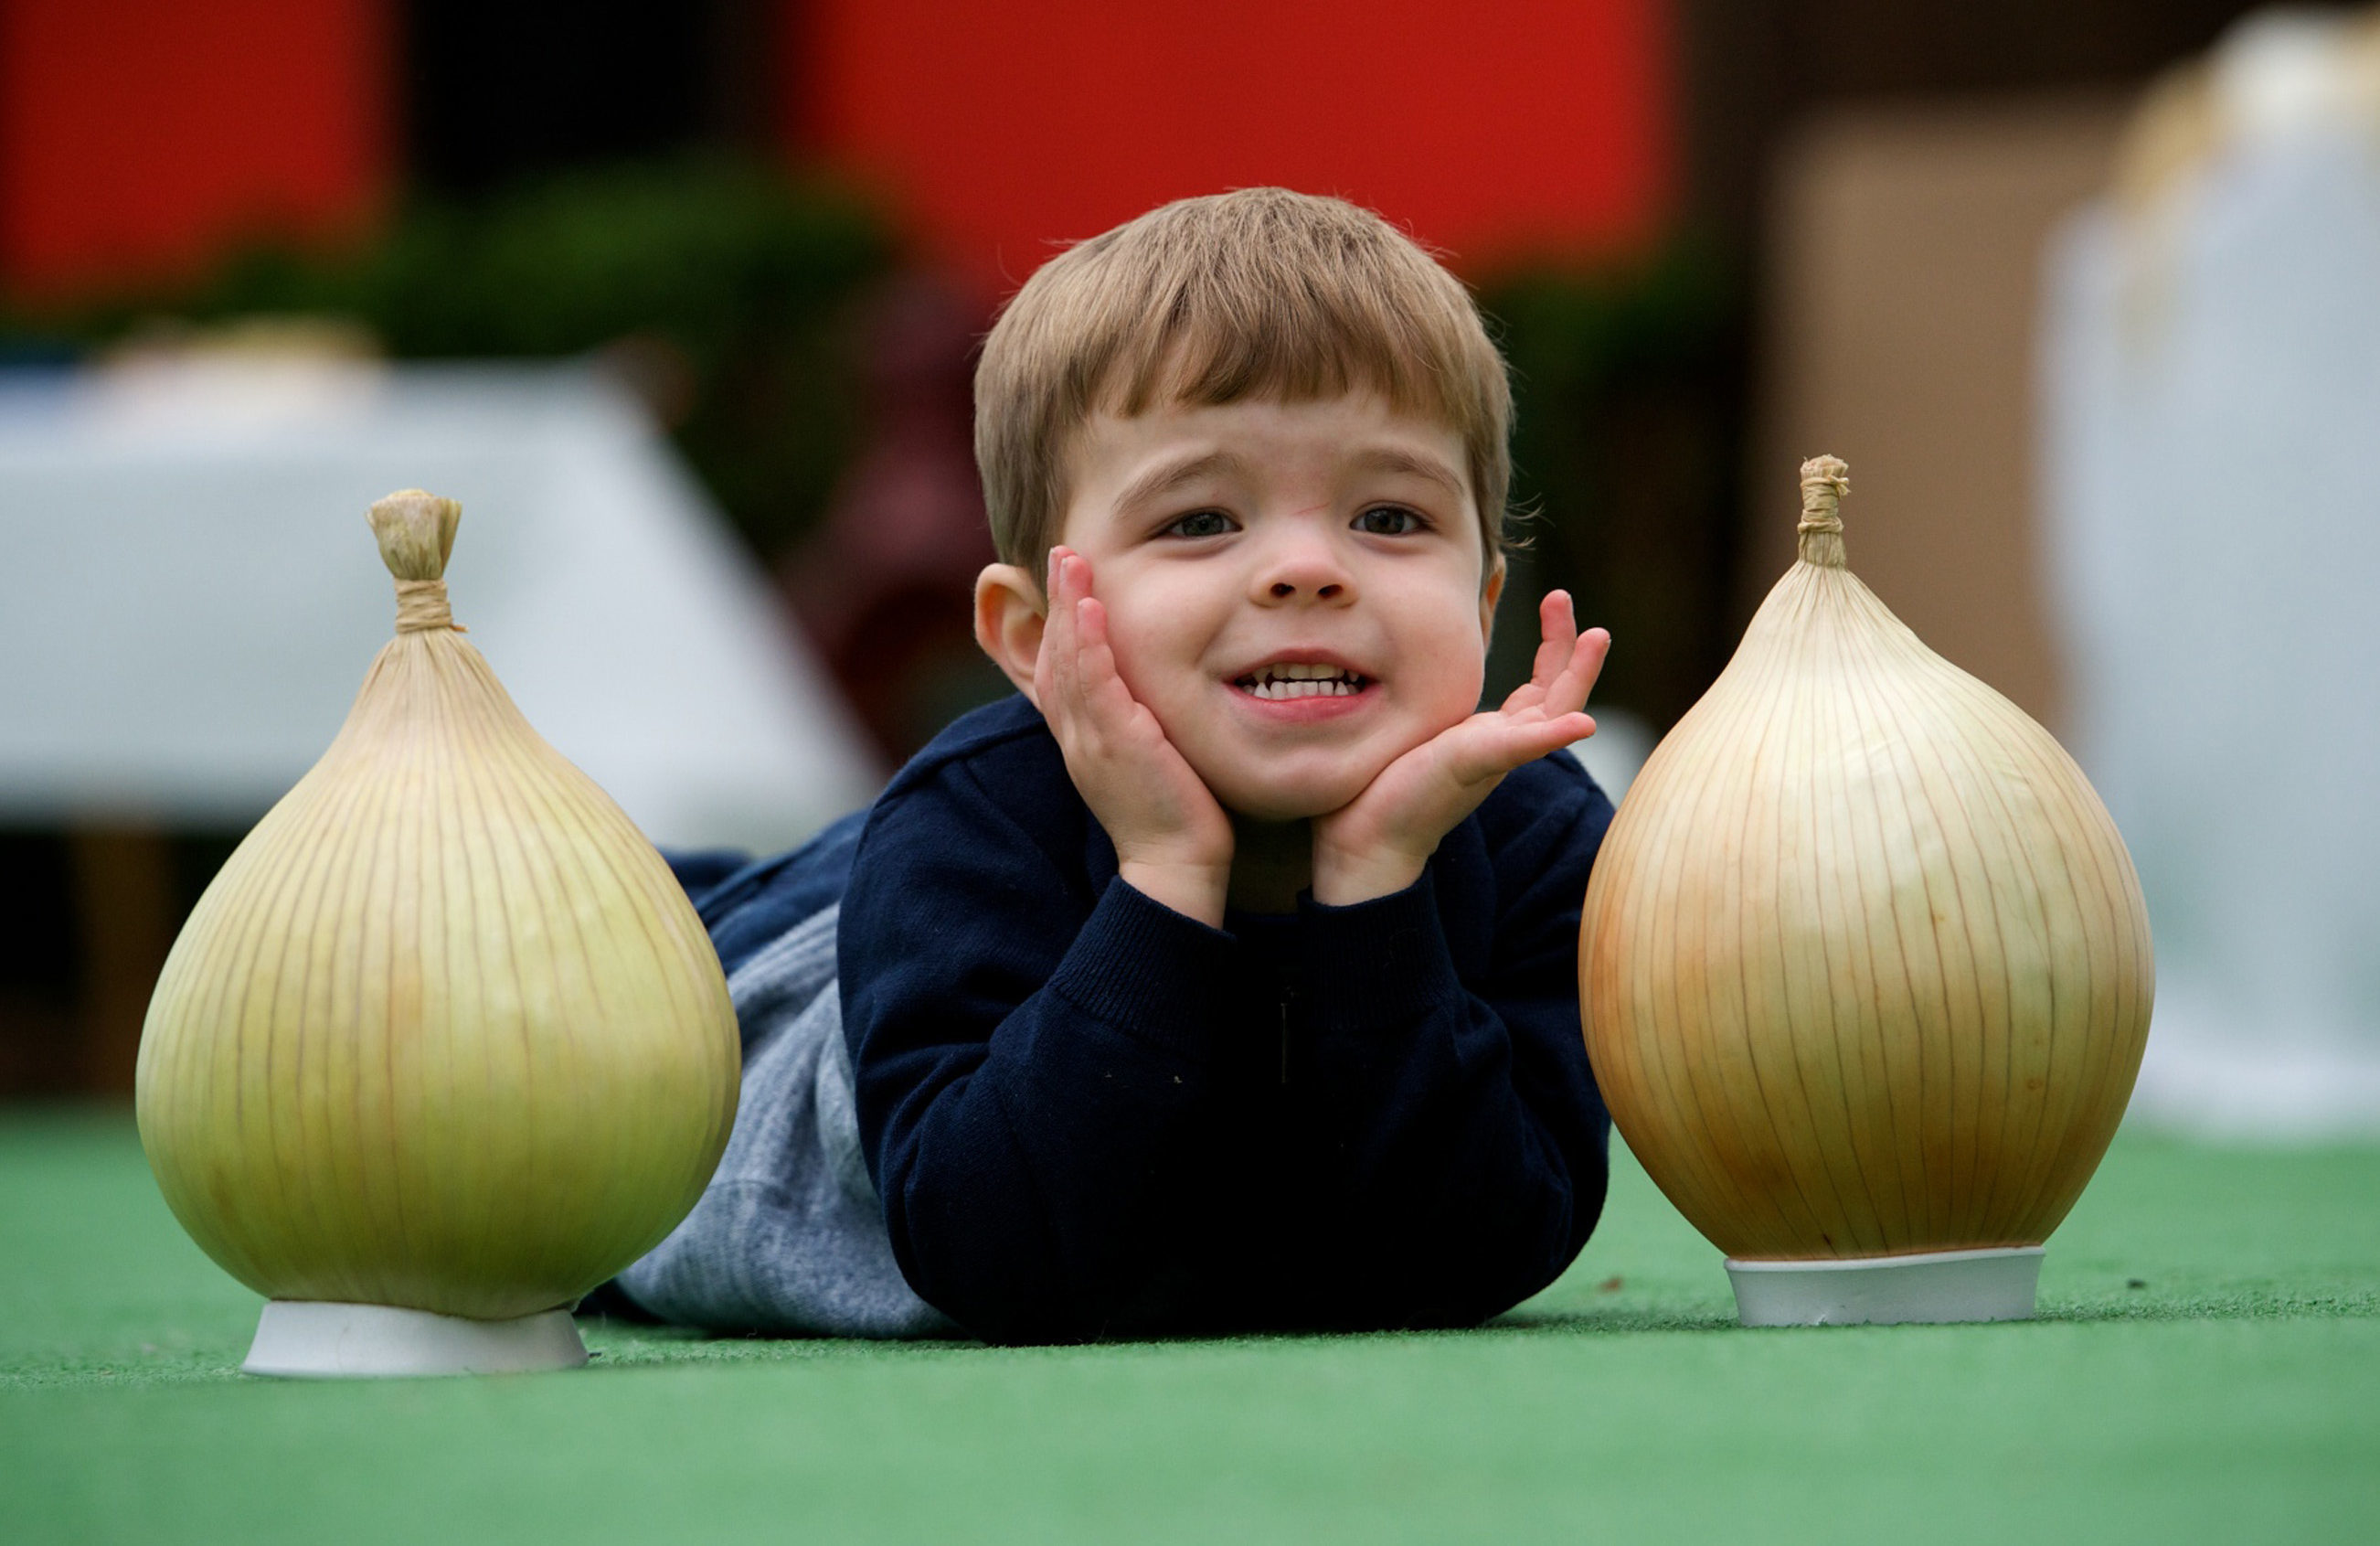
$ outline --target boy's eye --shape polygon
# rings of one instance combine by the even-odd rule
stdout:
[[[1207,509],[1191,512],[1176,518],[1162,530],[1164,535],[1195,539],[1222,535],[1235,529],[1235,525],[1229,516],[1219,510]]]
[[[1427,522],[1416,512],[1403,506],[1381,505],[1366,509],[1355,519],[1354,526],[1357,530],[1369,534],[1385,535],[1407,535],[1426,529]]]

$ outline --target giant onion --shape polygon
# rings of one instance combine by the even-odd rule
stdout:
[[[249,1367],[273,1372],[382,1372],[584,1361],[566,1307],[661,1240],[700,1196],[734,1122],[740,1055],[735,1019],[714,949],[668,867],[616,805],[534,732],[450,615],[442,578],[460,511],[455,502],[407,490],[373,505],[370,519],[399,594],[397,634],[373,663],[344,726],[321,760],[248,834],[204,893],[165,961],[144,1027],[136,1085],[140,1138],[171,1211],[215,1262],[270,1300]]]
[[[2082,773],[2047,733],[2000,695],[1932,652],[1847,568],[1837,501],[1848,486],[1843,464],[1828,456],[1804,464],[1798,561],[1769,593],[1720,678],[1658,747],[1631,787],[1601,848],[1585,904],[1581,942],[1582,1008],[1590,1056],[1619,1129],[1658,1186],[1726,1254],[1746,1322],[2006,1318],[2032,1312],[2042,1243],[2066,1215],[2104,1154],[2129,1099],[2146,1038],[2154,982],[2148,918],[2121,838]]]

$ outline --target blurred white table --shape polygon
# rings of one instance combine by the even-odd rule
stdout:
[[[252,822],[315,761],[333,737],[375,651],[391,636],[395,600],[363,514],[378,495],[414,485],[461,500],[464,515],[448,574],[454,611],[538,731],[608,790],[657,844],[766,848],[786,845],[870,797],[880,774],[857,730],[722,519],[631,396],[581,368],[405,367],[209,359],[92,373],[0,372],[0,824],[238,829]]]

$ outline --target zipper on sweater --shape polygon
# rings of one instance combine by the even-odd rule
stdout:
[[[1284,1088],[1290,1084],[1291,1038],[1291,993],[1284,989],[1278,1002],[1280,1042],[1279,1083]]]

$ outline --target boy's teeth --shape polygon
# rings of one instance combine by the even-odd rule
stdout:
[[[1339,667],[1323,664],[1286,663],[1264,667],[1243,680],[1242,686],[1253,695],[1266,700],[1282,700],[1318,696],[1346,696],[1360,690],[1364,679]]]

